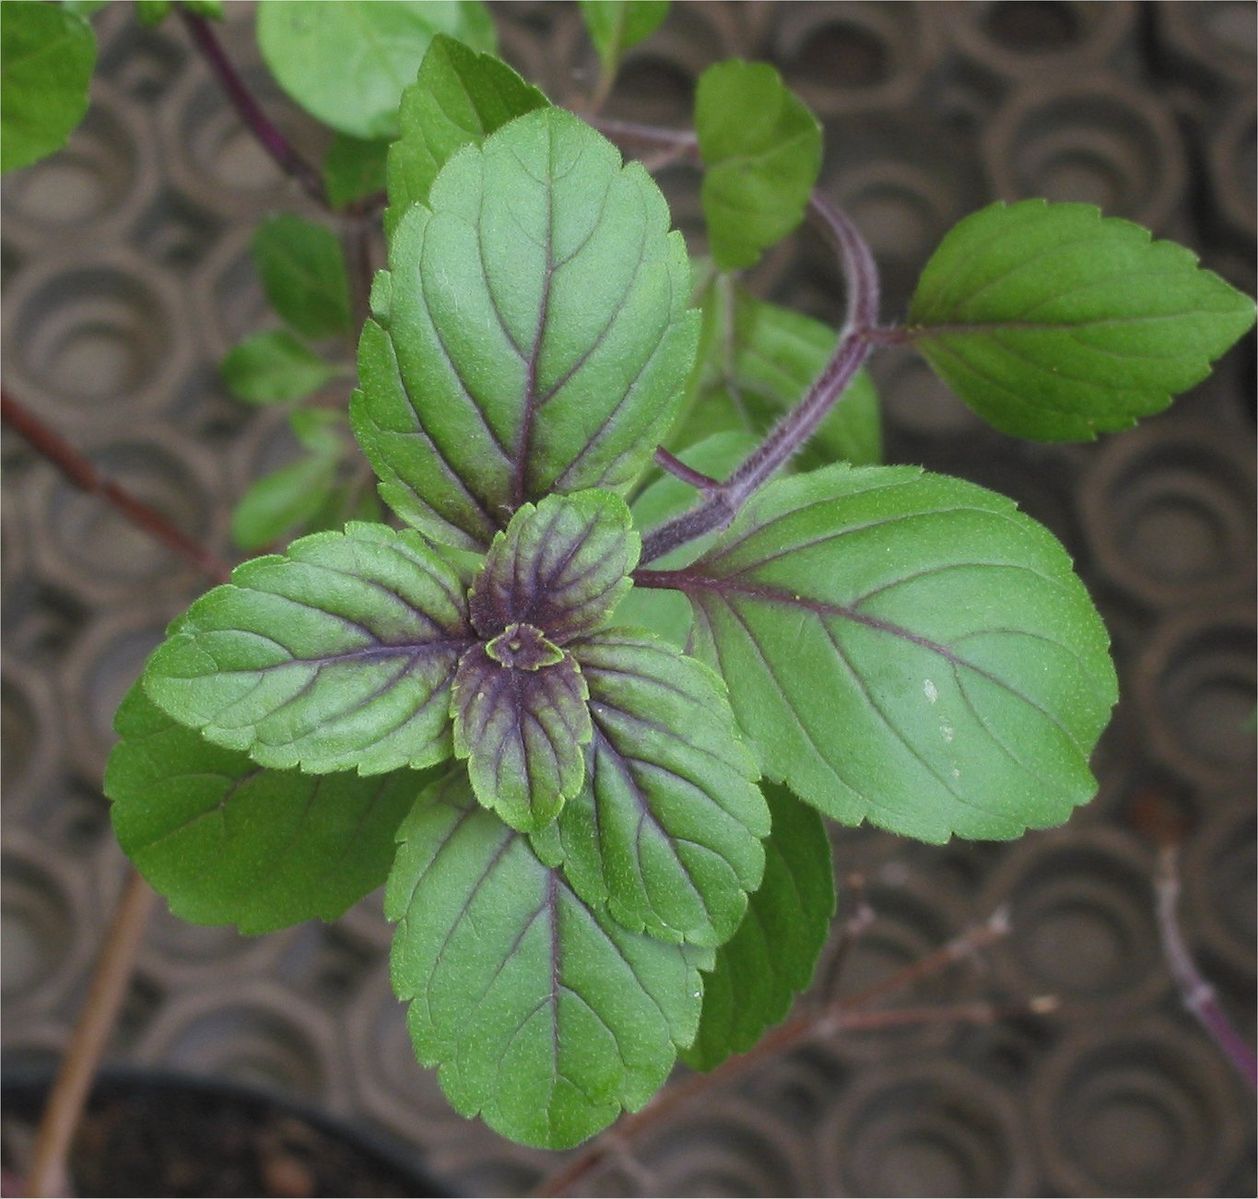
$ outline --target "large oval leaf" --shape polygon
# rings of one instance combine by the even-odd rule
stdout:
[[[746,909],[747,895],[759,885],[765,859],[760,839],[769,832],[769,813],[757,785],[754,759],[740,738],[718,680],[705,667],[649,634],[609,628],[571,645],[588,686],[594,731],[583,791],[566,804],[557,825],[535,840],[545,860],[559,862],[578,893],[590,903],[606,902],[613,917],[633,930],[709,946],[719,945],[733,935]]]
[[[396,830],[429,780],[426,773],[404,770],[366,779],[352,773],[317,776],[262,768],[242,753],[217,747],[162,713],[136,685],[121,704],[114,722],[121,739],[110,755],[104,783],[119,844],[178,917],[199,924],[234,924],[242,933],[259,934],[315,918],[332,921],[385,881],[394,856]]]
[[[450,687],[459,656],[474,640],[466,614],[465,581],[414,532],[398,533],[382,525],[350,523],[344,533],[317,533],[294,542],[284,555],[257,558],[235,569],[229,584],[215,588],[191,606],[150,660],[143,680],[147,694],[170,715],[220,746],[244,751],[262,765],[319,772],[354,769],[365,775],[435,763],[450,755]]]
[[[674,417],[696,344],[698,314],[686,310],[690,274],[681,235],[668,233],[668,208],[641,164],[622,166],[619,154],[603,137],[567,112],[547,107],[520,117],[447,161],[431,189],[427,206],[413,205],[399,224],[390,249],[390,270],[372,291],[376,319],[364,328],[359,361],[361,384],[352,408],[355,432],[382,481],[382,495],[401,516],[436,538],[483,548],[519,505],[547,494],[598,487],[622,491],[637,477]]]
[[[466,1116],[479,1113],[492,1128],[521,1142],[551,1148],[573,1146],[613,1121],[623,1109],[639,1109],[667,1078],[678,1048],[693,1039],[701,1005],[700,966],[711,966],[711,954],[629,932],[575,894],[560,874],[540,862],[526,839],[477,804],[461,769],[430,788],[401,829],[401,843],[386,894],[386,914],[398,924],[391,955],[393,989],[409,1004],[408,1023],[419,1060],[440,1069],[440,1081],[453,1106]]]
[[[1254,325],[1254,303],[1211,272],[1199,269],[1194,253],[1169,241],[1152,241],[1149,231],[1124,220],[1105,218],[1091,205],[1030,200],[1010,205],[997,203],[967,218],[950,231],[923,271],[909,313],[911,339],[937,372],[977,413],[1004,432],[1045,441],[1083,440],[1136,423],[1206,377],[1213,361]]]
[[[952,836],[1011,839],[1028,828],[1056,825],[1096,792],[1087,761],[1117,697],[1104,627],[1060,544],[1007,499],[962,481],[907,468],[837,466],[772,483],[756,495],[706,556],[677,572],[638,572],[639,582],[680,587],[693,603],[700,652],[723,672],[737,718],[760,752],[764,773],[845,824],[866,820],[895,832],[938,843]]]
[[[493,23],[479,0],[392,0],[388,3],[365,3],[355,0],[261,0],[257,20],[257,39],[264,60],[288,95],[319,120],[344,133],[363,139],[390,138],[397,135],[397,114],[403,91],[415,78],[428,45],[436,32],[454,36],[481,50],[494,49]]]

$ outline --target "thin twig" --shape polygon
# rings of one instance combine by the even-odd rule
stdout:
[[[0,421],[20,434],[34,450],[54,465],[73,485],[90,494],[98,495],[124,516],[132,524],[219,582],[225,581],[231,572],[228,564],[170,522],[166,517],[115,482],[100,474],[90,461],[14,397],[0,388]]]
[[[133,968],[157,894],[132,869],[116,908],[92,974],[84,1002],[56,1077],[38,1130],[26,1194],[33,1197],[66,1194],[66,1158],[100,1060],[107,1048],[131,980]]]
[[[867,897],[866,879],[862,873],[854,872],[847,877],[845,889],[845,902],[852,904],[852,911],[842,926],[834,951],[831,956],[829,972],[831,988],[836,990],[851,951],[875,920],[875,913]]]
[[[1237,1071],[1253,1086],[1258,1086],[1258,1060],[1253,1049],[1242,1037],[1218,1002],[1214,989],[1202,975],[1185,940],[1177,918],[1177,908],[1180,891],[1177,845],[1165,844],[1160,848],[1157,877],[1155,881],[1157,922],[1166,959],[1184,1005],[1201,1024]]]
[[[264,150],[286,174],[295,179],[312,199],[324,208],[330,207],[320,172],[300,155],[282,132],[268,117],[246,84],[219,40],[210,23],[204,18],[187,10],[183,5],[176,5],[177,9],[194,43],[202,54],[244,123]]]
[[[982,948],[1008,934],[1009,924],[1003,909],[984,922],[967,929],[945,945],[863,991],[814,1010],[804,1011],[769,1032],[748,1052],[725,1060],[711,1072],[692,1074],[669,1086],[641,1111],[623,1117],[556,1173],[543,1181],[531,1194],[542,1197],[562,1196],[599,1166],[611,1153],[698,1096],[712,1090],[765,1061],[814,1038],[831,1034],[876,1000],[913,985],[978,952]],[[864,1026],[876,1023],[872,1018],[877,1014],[888,1027],[898,1021],[892,1013],[869,1013]],[[1037,1002],[1047,1006],[1049,999],[1031,1000],[1031,1011]],[[1000,1018],[990,1014],[977,1022]],[[969,1008],[971,1018],[976,1010]]]

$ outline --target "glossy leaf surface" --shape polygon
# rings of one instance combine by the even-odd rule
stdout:
[[[735,935],[718,950],[714,969],[705,978],[703,1009],[696,1042],[682,1053],[685,1063],[695,1069],[711,1070],[731,1055],[750,1051],[768,1029],[784,1020],[796,995],[809,985],[828,935],[835,906],[835,892],[829,840],[819,814],[794,798],[785,788],[770,784],[763,789],[772,815],[772,832],[764,842],[766,860],[762,884],[749,898],[747,912]]]
[[[693,357],[698,314],[687,312],[689,271],[681,236],[668,233],[668,211],[660,192],[639,164],[625,165],[607,140],[566,112],[548,107],[515,119],[478,146],[466,146],[444,166],[429,194],[429,206],[413,205],[397,228],[390,250],[390,275],[379,277],[372,296],[377,319],[365,325],[360,350],[360,390],[351,409],[357,437],[382,480],[382,495],[398,514],[433,537],[470,548],[486,546],[517,506],[551,493],[596,487],[623,492],[640,472],[676,413],[680,389]]]
[[[1059,823],[1096,792],[1088,760],[1117,696],[1105,629],[1058,541],[1004,498],[968,483],[907,468],[835,467],[771,483],[758,493],[704,557],[670,577],[693,601],[700,653],[724,674],[738,721],[759,750],[763,771],[827,814],[850,825],[866,820],[895,832],[939,843],[951,836],[1003,839]]]
[[[634,930],[711,947],[733,935],[746,908],[746,895],[759,884],[764,860],[760,840],[769,830],[769,814],[757,785],[754,759],[740,738],[719,682],[704,666],[648,634],[610,628],[572,645],[588,686],[594,731],[582,794],[566,803],[557,828],[536,842],[546,861],[562,861],[566,877],[588,903],[606,903],[615,919]]]
[[[695,123],[700,151],[706,168],[701,194],[712,256],[724,271],[754,265],[763,251],[797,228],[820,169],[822,153],[821,127],[807,107],[785,87],[777,71],[767,64],[730,60],[708,68],[699,79],[696,95]]]
[[[909,314],[911,340],[938,373],[970,407],[996,427],[1010,434],[1047,441],[1088,440],[1164,409],[1174,397],[1207,377],[1212,362],[1255,324],[1254,303],[1211,272],[1200,269],[1192,251],[1167,241],[1152,241],[1149,231],[1124,220],[1105,218],[1091,205],[1030,200],[1013,204],[997,203],[960,222],[945,238],[923,271]]]
[[[331,921],[385,881],[395,853],[395,833],[428,780],[424,773],[406,770],[366,779],[351,773],[318,776],[262,768],[241,753],[215,746],[162,713],[136,685],[120,705],[115,724],[121,740],[110,756],[104,788],[112,803],[112,821],[122,848],[178,917],[198,924],[232,924],[245,934],[260,934],[314,918]]]
[[[318,533],[294,542],[283,555],[253,559],[234,570],[230,584],[215,588],[191,606],[151,658],[144,677],[146,693],[171,716],[223,747],[245,751],[261,765],[321,772],[353,769],[375,775],[406,765],[420,768],[450,755],[450,686],[459,656],[473,641],[465,610],[465,581],[414,532],[397,533],[383,525],[349,524],[344,533]]]
[[[456,1109],[466,1115],[480,1114],[491,1128],[520,1142],[552,1148],[573,1146],[612,1122],[622,1110],[640,1108],[666,1079],[679,1046],[690,1043],[697,1025],[703,992],[698,967],[712,965],[709,954],[629,932],[577,896],[560,875],[540,862],[527,840],[477,804],[461,770],[430,788],[403,826],[397,859],[388,883],[385,914],[398,923],[391,956],[393,989],[409,1005],[408,1024],[418,1057],[426,1065],[440,1067],[441,1086]]]

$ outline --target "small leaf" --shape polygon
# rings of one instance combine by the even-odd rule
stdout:
[[[782,1020],[789,1011],[795,995],[808,987],[828,936],[835,907],[835,892],[830,847],[823,821],[815,811],[795,800],[785,788],[769,785],[763,789],[772,815],[772,832],[764,842],[766,858],[763,882],[749,898],[746,916],[731,940],[719,949],[713,971],[705,977],[704,999],[698,1037],[681,1056],[692,1069],[710,1071],[731,1055],[750,1051],[768,1029]]]
[[[347,333],[352,328],[348,280],[341,246],[331,230],[287,213],[267,218],[260,226],[253,240],[253,257],[269,301],[281,317],[302,335],[316,339]]]
[[[625,165],[609,141],[567,112],[545,107],[511,121],[478,146],[466,146],[443,167],[425,206],[412,205],[399,225],[390,246],[390,276],[380,276],[372,296],[377,319],[364,326],[359,363],[361,385],[351,407],[355,433],[382,481],[382,495],[400,516],[435,539],[483,549],[516,507],[554,491],[627,490],[672,422],[694,351],[698,314],[687,311],[689,271],[681,235],[669,232],[665,200],[640,163]]]
[[[725,677],[738,721],[759,751],[763,772],[827,814],[849,825],[868,821],[894,832],[940,843],[951,835],[1002,840],[1061,823],[1096,791],[1087,762],[1117,697],[1105,629],[1059,542],[1006,499],[970,484],[908,467],[834,467],[773,482],[757,493],[704,557],[668,577],[694,604],[698,649]]]
[[[339,131],[361,139],[391,139],[397,136],[397,113],[403,90],[414,79],[430,41],[436,33],[446,33],[478,49],[493,50],[495,42],[492,21],[483,5],[473,0],[392,0],[388,3],[363,3],[357,0],[261,0],[257,20],[258,46],[269,68],[287,94],[316,118]]]
[[[243,754],[215,746],[163,714],[135,685],[121,704],[115,722],[121,741],[112,751],[104,780],[120,845],[152,886],[167,899],[174,914],[195,924],[232,924],[245,934],[260,934],[315,918],[331,921],[385,881],[395,853],[395,832],[430,776],[405,769],[366,780],[352,773],[318,776],[262,769]]]
[[[245,551],[258,550],[309,522],[326,502],[334,483],[337,470],[336,458],[325,455],[311,455],[262,477],[250,486],[232,512],[231,525],[232,538],[236,545]]]
[[[609,77],[615,75],[624,52],[645,39],[657,29],[667,17],[669,8],[668,0],[580,0],[582,12],[588,34],[598,53],[603,74]]]
[[[386,915],[398,924],[391,955],[392,981],[398,998],[409,1003],[408,1024],[419,1061],[440,1068],[440,1083],[455,1109],[467,1116],[479,1114],[495,1131],[522,1143],[554,1149],[572,1147],[612,1122],[623,1110],[638,1110],[668,1077],[679,1045],[689,1044],[696,1029],[703,992],[698,967],[711,965],[711,955],[629,932],[575,895],[560,874],[541,863],[525,838],[477,805],[461,769],[429,788],[403,826],[401,843],[386,893]]]
[[[294,542],[283,556],[264,556],[237,567],[229,584],[215,588],[192,605],[151,658],[144,677],[145,691],[164,711],[218,745],[243,751],[263,765],[285,768],[299,765],[311,774],[356,768],[360,774],[379,774],[402,766],[421,767],[441,761],[450,754],[449,690],[458,658],[474,639],[466,618],[465,581],[414,532],[398,533],[382,525],[348,524],[344,533],[317,533]]]
[[[444,164],[464,145],[480,145],[489,134],[516,117],[549,104],[545,96],[494,55],[477,51],[440,33],[431,42],[414,83],[403,92],[399,114],[400,136],[389,148],[387,174],[390,205],[385,215],[385,228],[391,234],[407,208],[414,203],[427,203],[431,186]]]
[[[531,625],[512,625],[487,646],[475,645],[462,656],[453,684],[452,705],[455,754],[468,759],[469,776],[478,800],[512,827],[527,832],[541,829],[554,820],[566,800],[579,790],[584,778],[583,747],[592,736],[585,681],[573,657],[552,645]]]
[[[1030,200],[1013,204],[997,203],[963,220],[945,238],[923,271],[910,310],[910,337],[934,369],[977,414],[1005,433],[1045,441],[1092,440],[1097,434],[1132,426],[1208,376],[1211,363],[1255,324],[1254,303],[1211,272],[1199,268],[1194,253],[1169,241],[1152,241],[1149,231],[1124,220],[1106,218],[1092,205]]]
[[[163,21],[173,8],[173,0],[135,0],[136,14],[141,24],[151,27],[158,25]]]
[[[717,433],[739,428],[761,437],[798,402],[824,369],[836,349],[837,335],[831,328],[800,313],[756,299],[742,289],[718,282],[705,295],[699,360],[690,381],[686,412],[666,441],[671,448],[684,447]],[[862,369],[792,463],[796,469],[811,469],[844,460],[858,466],[882,462],[882,437],[879,398],[868,373]]]
[[[496,536],[472,588],[469,601],[473,624],[483,637],[493,637],[512,622],[526,622],[541,630],[559,646],[602,625],[631,586],[628,576],[637,563],[641,545],[628,508],[619,497],[608,492],[586,491],[567,496],[549,496],[536,505],[525,504],[513,516],[507,530]]]
[[[730,60],[708,68],[698,80],[695,121],[701,155],[706,167],[701,196],[713,259],[725,270],[754,265],[761,252],[794,230],[802,220],[809,195],[817,179],[822,159],[821,125],[803,103],[785,87],[777,71],[769,65]]]
[[[29,0],[6,3],[0,28],[0,171],[7,172],[30,164],[60,149],[88,110],[88,91],[96,55],[96,43],[91,27],[83,17],[63,7]]]
[[[289,413],[289,423],[295,437],[302,446],[313,453],[327,457],[339,458],[346,445],[341,434],[348,428],[344,412],[322,408],[296,408]]]
[[[323,161],[324,182],[329,202],[335,208],[340,209],[356,201],[384,190],[386,181],[386,162],[390,145],[387,139],[366,140],[337,132]]]
[[[253,335],[232,349],[223,360],[220,370],[228,389],[235,398],[254,404],[282,403],[302,399],[316,391],[336,375],[335,369],[288,332],[280,330]]]
[[[572,647],[588,686],[594,730],[584,791],[565,805],[555,835],[536,842],[544,859],[562,866],[574,888],[588,903],[607,904],[612,915],[628,928],[662,938],[715,947],[732,936],[746,910],[747,894],[759,885],[765,858],[759,840],[769,832],[769,814],[756,782],[755,759],[741,741],[718,680],[699,663],[645,633],[612,628],[575,643]]]

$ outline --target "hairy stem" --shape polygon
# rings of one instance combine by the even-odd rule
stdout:
[[[879,999],[913,985],[978,952],[1007,934],[1010,928],[1003,909],[984,922],[963,931],[956,939],[864,990],[816,1009],[804,1011],[769,1032],[747,1053],[729,1058],[709,1073],[690,1075],[671,1085],[643,1110],[623,1117],[534,1191],[533,1196],[553,1197],[565,1194],[618,1150],[622,1150],[633,1139],[697,1097],[715,1089],[764,1061],[814,1038],[852,1027],[876,1028],[911,1023],[932,1023],[945,1017],[935,1015],[951,1009],[908,1009],[910,1016],[902,1017],[895,1012],[864,1013],[860,1010]],[[985,1004],[951,1010],[949,1018],[964,1022],[988,1023],[1004,1017],[1007,1011]],[[1018,1008],[1018,1013],[1050,1011],[1057,1001],[1039,996]]]
[[[310,197],[324,208],[330,208],[320,172],[302,157],[279,129],[267,116],[230,59],[211,25],[205,18],[190,12],[180,4],[177,9],[194,43],[202,54],[244,123],[265,151],[285,173],[296,180]]]
[[[127,993],[135,961],[157,896],[135,870],[130,871],[98,957],[79,1016],[59,1068],[36,1137],[32,1166],[24,1193],[32,1197],[67,1194],[66,1159],[100,1059],[105,1051]]]
[[[98,495],[127,519],[131,524],[176,553],[218,582],[226,581],[230,573],[229,565],[174,525],[162,514],[113,481],[101,475],[90,461],[14,397],[0,388],[0,421],[21,435],[33,449],[50,462],[75,486],[90,494]]]
[[[1254,1051],[1242,1037],[1219,1004],[1213,987],[1203,977],[1185,941],[1177,916],[1180,882],[1178,870],[1178,848],[1167,843],[1160,849],[1156,888],[1156,909],[1158,926],[1165,956],[1184,1006],[1199,1021],[1233,1066],[1253,1086],[1258,1086],[1258,1061]]]

